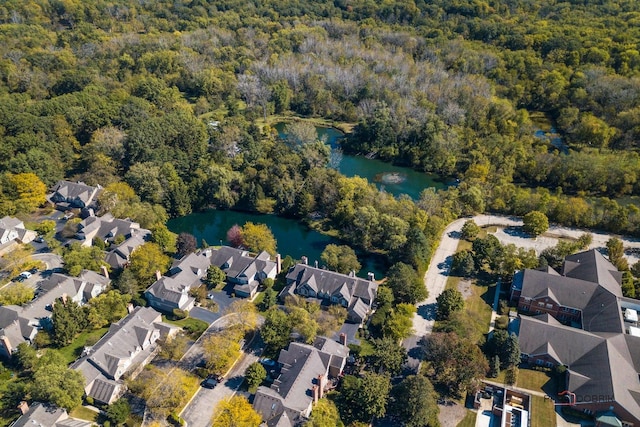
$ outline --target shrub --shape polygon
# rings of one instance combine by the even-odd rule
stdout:
[[[510,310],[508,303],[508,301],[506,300],[501,299],[499,302],[499,308],[498,313],[501,315],[508,315]]]
[[[94,405],[95,401],[94,403],[94,398],[93,398],[90,396],[86,396],[85,400],[86,404],[90,405]]]
[[[495,323],[495,328],[498,329],[506,330],[508,326],[509,320],[510,319],[506,316],[500,316],[496,318]]]
[[[505,380],[506,384],[510,385],[514,385],[516,383],[518,375],[518,371],[519,371],[517,367],[514,366],[507,369],[505,376]]]
[[[188,317],[188,312],[184,310],[178,309],[173,309],[172,313],[176,320],[180,320],[184,319]]]

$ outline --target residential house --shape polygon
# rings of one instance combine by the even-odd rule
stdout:
[[[354,323],[362,323],[371,309],[377,294],[378,284],[371,278],[367,280],[357,277],[353,274],[347,275],[302,264],[298,264],[291,268],[286,276],[287,285],[280,294],[280,298],[296,294],[306,297],[320,299],[330,304],[339,304],[347,309],[347,319]]]
[[[562,365],[567,367],[566,382],[569,395],[574,397],[568,404],[577,404],[576,408],[594,414],[613,411],[621,424],[640,425],[640,338],[626,333],[626,327],[622,308],[630,303],[621,293],[621,273],[595,249],[566,257],[559,273],[549,268],[545,271],[525,270],[516,274],[512,286],[512,298],[517,301],[521,315],[519,321],[519,340],[523,359],[533,364],[551,367]]]
[[[25,229],[24,222],[14,217],[6,216],[0,219],[0,246],[11,242],[28,243],[35,239],[36,235],[34,231]]]
[[[170,270],[163,276],[156,272],[157,279],[145,292],[145,296],[150,305],[158,310],[165,312],[171,312],[175,309],[185,310],[187,311],[194,307],[195,299],[189,295],[189,291],[200,286],[210,264],[210,259],[207,252],[198,252],[186,255],[182,259],[175,261]]]
[[[118,245],[107,253],[105,260],[114,270],[122,268],[128,265],[132,253],[139,247],[151,239],[151,231],[140,228],[138,229],[132,229],[130,236],[123,242]]]
[[[149,307],[137,307],[125,317],[119,321],[110,325],[109,331],[92,347],[85,350],[84,355],[72,364],[71,368],[80,371],[85,378],[85,393],[95,400],[106,404],[110,404],[119,398],[125,390],[124,377],[134,378],[155,355],[158,348],[156,341],[161,337],[172,336],[180,329],[162,322],[161,313]]]
[[[36,402],[30,406],[24,401],[20,403],[19,408],[22,412],[20,418],[10,425],[13,427],[91,427],[93,423],[88,421],[69,417],[66,410],[52,405]]]
[[[59,298],[68,298],[81,305],[103,292],[110,283],[109,279],[92,271],[84,270],[79,277],[72,277],[57,273],[52,274],[49,278],[40,282],[36,298],[28,304],[21,307],[17,306],[0,306],[0,357],[9,358],[21,342],[31,342],[40,328],[51,328],[52,307]]]
[[[151,231],[145,229],[141,229],[139,224],[128,219],[119,219],[115,218],[110,214],[106,214],[101,217],[89,216],[80,222],[75,237],[82,241],[82,246],[92,246],[94,239],[98,239],[104,242],[107,246],[114,242],[118,236],[126,240],[138,235],[149,236]]]
[[[281,350],[278,360],[280,367],[280,374],[270,387],[260,386],[257,391],[253,403],[253,407],[262,417],[268,426],[283,426],[292,427],[309,417],[314,404],[321,398],[329,385],[331,379],[339,376],[342,372],[349,354],[349,347],[324,337],[317,337],[312,345],[295,342],[291,343],[288,348]]]
[[[218,249],[206,249],[210,254],[211,264],[218,267],[225,272],[227,281],[234,285],[234,292],[236,296],[245,297],[253,297],[261,283],[268,278],[274,279],[279,271],[279,267],[278,263],[270,260],[270,256],[267,252],[263,251],[256,256],[252,256],[246,251],[225,246]]]
[[[263,252],[253,257],[246,251],[223,246],[217,249],[210,248],[194,253],[189,254],[174,263],[171,269],[163,277],[158,274],[157,281],[148,288],[145,294],[150,305],[162,311],[170,312],[174,309],[189,310],[194,306],[194,299],[189,296],[189,291],[200,286],[207,273],[208,267],[214,265],[222,269],[225,273],[228,282],[235,285],[233,290],[237,296],[251,297],[255,294],[260,283],[267,278],[275,278],[277,273],[277,263],[270,260],[268,253]]]
[[[53,192],[47,196],[47,199],[59,209],[64,210],[72,208],[86,208],[94,205],[102,189],[99,185],[95,187],[87,185],[82,182],[59,181],[53,188]]]

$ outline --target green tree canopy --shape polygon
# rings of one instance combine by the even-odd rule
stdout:
[[[464,299],[462,294],[456,289],[446,289],[438,296],[436,300],[437,304],[437,317],[442,320],[446,320],[453,312],[462,310],[464,307]]]
[[[346,245],[342,245],[328,244],[325,248],[321,255],[321,259],[328,269],[336,271],[343,274],[347,274],[352,271],[358,272],[360,270],[361,266],[357,258],[355,251],[350,247]]]
[[[405,378],[398,385],[394,386],[391,392],[391,401],[389,411],[396,416],[408,427],[436,426],[440,424],[437,418],[439,410],[436,401],[436,394],[429,379],[421,375],[412,375]]]
[[[549,227],[549,222],[547,217],[544,213],[537,211],[532,211],[523,216],[523,227],[524,231],[534,236],[542,235]]]
[[[385,284],[393,290],[394,297],[396,301],[414,304],[425,299],[428,295],[427,291],[422,279],[411,266],[403,263],[395,263],[389,270],[387,274],[388,278]]]

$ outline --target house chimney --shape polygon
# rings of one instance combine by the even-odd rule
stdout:
[[[314,262],[314,267],[317,268],[318,268],[318,262],[316,259]]]
[[[279,254],[276,254],[276,271],[278,275],[281,271],[282,265],[281,257],[281,254],[277,253]]]
[[[355,271],[353,270],[352,269],[349,273],[349,277],[355,277]]]
[[[131,303],[130,302],[127,306],[127,311],[128,313],[132,313],[134,310],[134,305]]]
[[[324,377],[321,373],[321,375],[319,375],[317,379],[319,391],[318,394],[319,399],[323,398],[324,384]]]
[[[339,337],[339,341],[342,345],[346,346],[347,344],[347,337],[345,333],[340,333]]]
[[[156,279],[159,280],[161,279],[162,275],[160,271],[158,270],[156,270],[155,275],[156,275]]]
[[[314,404],[316,404],[318,403],[319,393],[318,389],[318,385],[314,385],[312,389],[313,399]]]
[[[301,259],[302,264],[307,265],[308,265],[308,258],[306,256],[302,256]]]
[[[373,272],[368,272],[367,275],[368,280],[371,281],[375,281],[375,276]]]
[[[109,279],[109,273],[106,267],[107,266],[102,265],[101,268],[102,275],[106,278]]]
[[[21,401],[18,406],[17,408],[20,410],[23,415],[25,415],[29,410],[29,406],[27,402],[25,401]]]

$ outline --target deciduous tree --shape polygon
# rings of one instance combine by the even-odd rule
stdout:
[[[219,402],[216,408],[212,420],[212,427],[258,427],[262,421],[261,416],[256,412],[248,401],[242,396],[237,395]]]
[[[408,427],[418,427],[439,425],[437,418],[439,410],[436,401],[436,394],[429,379],[421,375],[413,375],[407,377],[400,383],[391,390],[391,401],[389,411],[396,416]]]
[[[444,320],[448,319],[453,312],[462,310],[464,307],[464,299],[462,294],[456,289],[446,289],[436,298],[437,304],[437,316],[440,320]]]
[[[189,254],[194,252],[197,248],[197,242],[196,237],[189,233],[180,233],[177,238],[176,245],[177,251],[177,255],[181,258]]]
[[[413,304],[426,298],[428,295],[426,288],[422,280],[411,266],[403,263],[395,263],[389,270],[387,275],[388,277],[386,285],[393,290],[394,298],[399,302],[404,302]]]
[[[537,211],[532,211],[523,216],[523,227],[524,231],[534,236],[542,235],[549,227],[549,222],[547,217],[544,213]]]
[[[3,287],[0,291],[0,305],[22,305],[27,303],[33,300],[35,293],[33,287],[20,282]]]
[[[247,382],[249,390],[256,390],[257,388],[267,376],[267,372],[261,363],[255,362],[247,367],[245,374],[245,379]]]
[[[347,274],[352,271],[358,272],[360,270],[361,266],[353,249],[346,245],[342,245],[329,244],[325,248],[321,255],[321,259],[328,269],[336,271],[343,274]]]
[[[256,224],[252,222],[247,222],[242,228],[242,232],[241,232],[243,244],[245,246],[251,251],[256,252],[266,251],[274,257],[276,253],[276,241],[269,227],[265,224]]]
[[[433,333],[422,342],[425,361],[429,362],[427,370],[434,383],[443,387],[447,392],[454,396],[462,396],[466,391],[471,390],[477,385],[478,380],[486,374],[488,369],[488,362],[478,347],[468,339],[459,338],[456,333]]]

